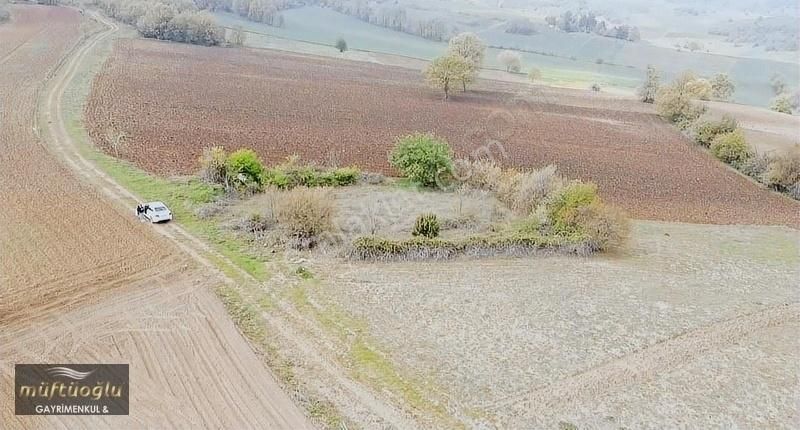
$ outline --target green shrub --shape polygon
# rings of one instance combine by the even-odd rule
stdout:
[[[360,177],[360,169],[353,167],[347,167],[330,170],[325,170],[311,164],[300,164],[296,157],[291,157],[284,163],[266,170],[264,174],[264,184],[274,186],[280,189],[289,189],[301,186],[311,187],[330,186],[345,186],[357,183]]]
[[[438,237],[440,230],[440,224],[436,215],[434,214],[424,214],[417,217],[415,224],[412,231],[412,236],[421,236],[427,238],[433,238]]]
[[[333,218],[335,214],[335,202],[328,188],[316,188],[298,187],[286,192],[277,202],[276,213],[278,223],[287,228],[293,241],[291,246],[302,249],[311,248],[316,244],[319,236],[332,230],[333,226]]]
[[[556,234],[571,237],[581,236],[585,233],[577,221],[578,211],[579,208],[588,206],[599,200],[597,193],[597,186],[592,183],[585,183],[576,181],[569,184],[564,187],[549,200],[547,207],[547,212],[548,218],[553,227]]]
[[[577,241],[585,244],[589,251],[603,251],[623,246],[629,235],[629,222],[627,216],[622,212],[603,203],[597,193],[597,186],[592,183],[586,183],[575,181],[558,190],[548,201],[544,208],[547,220],[554,234],[564,237],[572,241]]]
[[[226,160],[226,173],[230,182],[237,185],[237,188],[250,186],[253,184],[260,186],[263,180],[264,167],[255,151],[248,149],[240,149],[230,154]]]
[[[390,158],[390,163],[406,177],[415,182],[428,187],[436,186],[438,181],[450,176],[453,170],[452,153],[448,143],[430,134],[414,134],[399,138]]]
[[[698,124],[695,128],[695,141],[702,146],[709,147],[714,138],[718,135],[734,131],[737,127],[737,122],[733,117],[726,115],[719,121],[704,121]]]
[[[745,140],[744,134],[741,129],[736,129],[735,131],[721,134],[715,137],[711,144],[711,151],[714,156],[727,163],[736,166],[740,166],[752,156],[752,152]]]
[[[323,183],[327,186],[348,186],[357,183],[361,175],[361,173],[359,169],[355,167],[344,167],[342,168],[338,168],[323,174]]]

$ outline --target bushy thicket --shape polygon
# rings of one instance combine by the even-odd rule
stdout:
[[[418,133],[399,138],[390,156],[390,163],[407,178],[414,182],[427,187],[433,187],[440,185],[452,175],[453,166],[452,159],[452,152],[447,142],[432,135]]]
[[[265,167],[255,152],[249,149],[241,149],[230,154],[225,153],[224,148],[217,146],[205,150],[199,160],[200,168],[199,176],[209,182],[222,185],[229,191],[245,192],[251,194],[260,191],[264,187],[271,186],[280,189],[291,189],[299,186],[314,187],[327,187],[351,185],[357,183],[361,175],[360,170],[354,167],[348,167],[332,169],[324,169],[312,164],[304,164],[296,157],[289,157],[286,162],[270,168]]]
[[[622,246],[627,239],[629,227],[625,214],[605,204],[598,195],[596,185],[577,181],[568,181],[557,174],[555,166],[547,166],[541,169],[528,171],[520,171],[513,169],[503,169],[490,161],[469,161],[459,160],[454,176],[463,183],[475,188],[494,192],[497,198],[517,213],[523,216],[523,220],[514,227],[515,234],[534,234],[567,238],[570,243],[582,243],[591,251],[606,250]]]
[[[738,126],[737,122],[733,117],[726,115],[719,121],[704,121],[700,122],[695,126],[694,133],[695,141],[702,146],[709,147],[716,136],[721,134],[733,132]]]
[[[657,111],[663,118],[684,130],[689,128],[706,110],[704,106],[695,102],[696,99],[705,97],[704,91],[711,91],[710,86],[703,83],[698,83],[698,79],[692,72],[686,72],[674,80],[670,85],[662,86],[658,91],[656,95],[655,104]]]
[[[324,169],[313,164],[304,164],[296,157],[289,157],[286,162],[271,168],[266,169],[263,176],[263,180],[264,184],[274,186],[280,189],[289,189],[300,186],[314,187],[329,186],[327,187],[344,186],[355,184],[359,180],[361,173],[359,169],[355,167],[347,167],[331,169]]]
[[[284,193],[277,201],[276,216],[279,224],[283,226],[289,231],[291,239],[290,246],[299,249],[308,249],[314,247],[318,242],[320,235],[332,231],[336,206],[329,188],[316,188],[298,187]]]
[[[743,165],[752,155],[752,151],[746,141],[744,134],[740,128],[733,131],[718,135],[711,141],[711,151],[714,156],[723,161],[736,167]]]
[[[139,32],[143,37],[209,46],[218,45],[224,41],[224,30],[217,25],[213,17],[208,12],[202,11],[190,0],[149,0],[143,1],[129,0],[98,0],[96,4],[108,15],[122,22],[136,27]]]
[[[629,222],[622,212],[604,204],[597,193],[597,186],[592,183],[585,183],[578,181],[573,181],[556,192],[546,203],[542,212],[546,213],[546,218],[542,219],[541,214],[537,214],[545,228],[551,228],[556,235],[568,238],[573,241],[586,243],[589,249],[593,251],[607,250],[622,245],[627,239],[629,232]]]
[[[778,156],[773,157],[763,175],[763,181],[768,185],[776,189],[787,193],[794,198],[800,200],[800,146],[796,146],[789,151]]]

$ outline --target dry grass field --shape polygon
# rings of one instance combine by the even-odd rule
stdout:
[[[203,148],[221,144],[231,150],[242,147],[254,147],[267,162],[277,162],[292,154],[321,163],[356,164],[363,169],[391,173],[386,156],[398,135],[419,131],[434,132],[450,140],[458,156],[471,156],[494,141],[488,148],[498,162],[510,166],[533,168],[555,163],[566,176],[596,181],[610,202],[619,205],[636,218],[707,223],[781,224],[798,225],[800,204],[764,190],[695,147],[674,128],[655,117],[647,106],[628,100],[592,95],[571,90],[560,92],[485,80],[474,90],[445,103],[440,94],[424,87],[418,71],[365,63],[342,61],[268,51],[194,47],[148,41],[120,41],[96,82],[86,113],[92,136],[108,150],[148,170],[165,175],[193,173]],[[108,136],[125,134],[124,144],[111,150]]]

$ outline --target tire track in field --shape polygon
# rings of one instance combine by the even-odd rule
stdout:
[[[677,336],[642,350],[580,373],[484,406],[486,410],[516,409],[522,414],[532,414],[542,410],[549,409],[587,397],[597,397],[606,392],[616,391],[626,386],[652,379],[658,375],[682,366],[711,351],[727,346],[762,330],[800,322],[800,302],[771,307],[719,322]]]

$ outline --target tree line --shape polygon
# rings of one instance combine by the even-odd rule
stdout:
[[[447,40],[451,32],[444,22],[436,18],[422,19],[416,20],[409,18],[405,8],[397,5],[374,7],[365,0],[320,0],[319,5],[328,7],[340,13],[354,17],[371,24],[419,36],[429,40],[440,41]]]
[[[603,19],[598,17],[596,13],[592,11],[584,11],[574,12],[567,10],[559,16],[547,16],[545,20],[549,26],[565,32],[576,32],[593,33],[605,37],[609,37],[636,42],[641,39],[640,33],[638,27],[626,25],[612,26]]]
[[[95,5],[103,10],[108,16],[135,27],[143,37],[209,46],[219,45],[224,42],[224,30],[217,25],[213,17],[208,12],[199,10],[197,6],[190,0],[151,0],[147,1],[113,0],[98,0]]]

